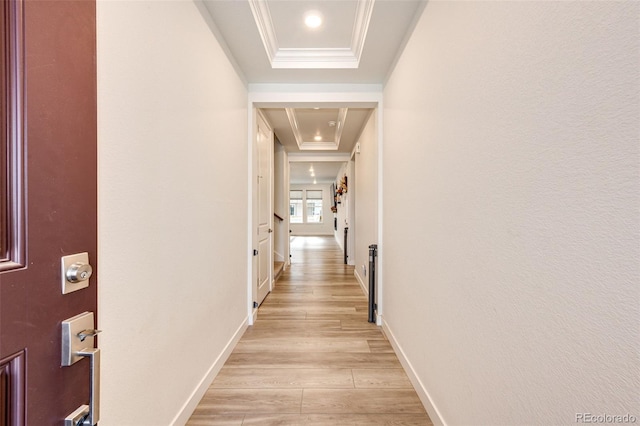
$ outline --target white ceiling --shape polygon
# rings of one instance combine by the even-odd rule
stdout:
[[[318,184],[324,184],[336,182],[338,173],[341,167],[345,163],[341,162],[292,162],[290,164],[291,184],[302,184],[309,185],[314,184],[314,180]],[[313,177],[312,175],[311,168],[313,168]]]
[[[226,47],[249,83],[328,83],[377,84],[383,83],[410,34],[425,4],[425,0],[297,0],[202,0],[217,28],[219,41]],[[318,10],[324,18],[322,26],[314,30],[306,28],[303,21],[305,13],[311,10]],[[281,62],[274,67],[271,62],[280,55]],[[335,59],[342,54],[342,60]],[[353,58],[359,59],[354,65]]]
[[[427,0],[202,0],[215,25],[216,36],[238,70],[249,84],[279,83],[284,84],[383,84],[400,54],[425,5]],[[324,154],[350,153],[372,110],[364,108],[328,108],[318,105],[321,109],[305,108],[266,108],[262,110],[288,153]],[[291,182],[308,183],[309,165],[291,163]],[[324,19],[320,28],[310,29],[304,23],[305,16],[312,11],[318,13]],[[317,172],[332,174],[330,181],[335,180],[340,163],[329,163],[326,170]],[[335,121],[337,126],[330,126],[328,121]]]

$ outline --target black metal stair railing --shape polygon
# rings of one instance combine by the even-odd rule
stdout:
[[[348,235],[348,227],[345,227],[344,230],[344,263],[345,265],[348,264],[348,253],[347,249]]]
[[[377,244],[373,244],[369,246],[369,295],[368,318],[368,322],[372,323],[376,323],[376,313],[377,309],[376,298],[376,268],[377,248]]]

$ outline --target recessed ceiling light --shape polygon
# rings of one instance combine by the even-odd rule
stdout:
[[[313,172],[310,173],[311,177],[315,177],[315,173]]]
[[[317,182],[314,178],[313,184],[317,184]]]
[[[315,110],[319,110],[321,108],[317,107],[312,108]]]
[[[312,29],[315,29],[321,26],[323,21],[322,17],[320,13],[316,11],[310,11],[305,14],[304,21],[306,26]]]
[[[317,141],[321,141],[322,139],[323,138],[319,135],[315,135],[317,136],[314,136],[314,140]]]

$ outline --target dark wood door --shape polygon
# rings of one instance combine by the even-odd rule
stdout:
[[[62,425],[64,417],[89,400],[89,361],[85,359],[69,367],[61,367],[61,321],[86,311],[97,312],[97,277],[96,68],[95,0],[53,1],[19,0],[0,0],[2,12],[0,17],[2,129],[0,165],[2,181],[0,189],[0,425]],[[88,251],[94,273],[87,288],[63,295],[61,280],[61,256]]]

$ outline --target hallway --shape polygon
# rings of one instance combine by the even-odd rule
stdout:
[[[332,236],[323,237],[294,237],[291,243],[292,265],[278,280],[274,290],[260,307],[256,324],[247,330],[188,422],[188,426],[217,425],[432,425],[391,347],[379,328],[367,322],[367,300],[353,274],[353,266],[342,265],[342,251]]]

